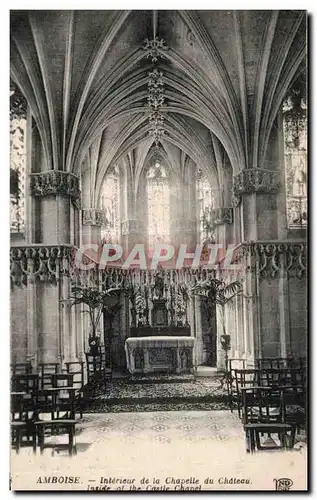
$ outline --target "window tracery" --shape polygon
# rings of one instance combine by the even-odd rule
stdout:
[[[295,85],[291,90],[283,105],[284,154],[285,160],[286,190],[287,221],[289,229],[301,228],[307,226],[307,113],[307,109],[304,89],[299,85]]]
[[[118,167],[116,165],[106,176],[103,183],[100,200],[100,206],[104,213],[105,223],[101,228],[101,232],[102,240],[107,243],[113,243],[118,241],[120,230],[120,175]]]
[[[23,233],[25,228],[25,175],[26,155],[25,146],[26,124],[26,114],[27,104],[25,99],[15,85],[11,82],[10,89],[10,232]]]
[[[215,202],[214,193],[212,189],[211,185],[206,176],[200,168],[197,171],[196,187],[197,193],[197,204],[199,223],[198,227],[199,233],[199,237],[201,244],[208,239],[214,239],[214,229],[211,222],[211,212],[215,207]]]
[[[170,235],[170,182],[168,170],[158,162],[156,163],[148,169],[146,177],[147,181],[148,220],[148,238],[150,247],[156,243],[164,243],[168,242]]]

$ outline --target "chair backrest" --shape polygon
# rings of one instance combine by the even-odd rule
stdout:
[[[19,391],[27,393],[30,393],[38,390],[39,388],[39,375],[37,374],[18,374],[20,375],[15,375],[12,380],[12,390],[15,391]]]
[[[73,374],[67,373],[69,374],[55,374],[51,375],[51,379],[52,387],[57,387],[55,388],[62,387],[73,387]]]
[[[68,418],[74,418],[75,414],[75,391],[67,391],[69,397],[61,399],[60,397],[64,392],[61,387],[61,390],[54,390],[50,389],[41,389],[35,393],[35,397],[36,417],[39,418],[41,414],[50,414],[52,420],[53,419],[60,418],[60,412],[63,412],[63,419]]]
[[[41,363],[37,366],[39,366],[41,381],[41,389],[46,389],[50,387],[51,387],[51,375],[59,373],[61,371],[61,367],[60,363]]]
[[[265,388],[253,387],[245,387],[241,389],[242,395],[242,420],[243,424],[247,424],[251,422],[266,423],[273,422],[285,422],[285,409],[284,394],[283,390],[278,390],[269,387]]]
[[[31,374],[32,372],[32,366],[30,362],[26,362],[28,363],[12,363],[11,366],[11,377],[14,377],[15,375],[22,374],[22,375],[27,374]]]
[[[81,390],[84,384],[84,362],[67,362],[65,364],[67,372],[68,373],[73,375],[73,386]]]
[[[234,372],[234,377],[236,384],[236,389],[239,394],[241,389],[243,387],[251,387],[255,385],[260,385],[260,380],[261,370],[255,369],[235,369]]]
[[[21,393],[19,394],[11,394],[11,400],[10,409],[12,421],[25,421],[30,418],[30,413],[33,417],[35,409],[34,399],[34,395],[26,395]]]

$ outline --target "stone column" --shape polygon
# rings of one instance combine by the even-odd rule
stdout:
[[[41,220],[41,242],[48,245],[65,244],[71,244],[71,228],[70,207],[72,202],[78,209],[80,196],[79,183],[79,179],[74,174],[64,171],[50,170],[42,173],[30,173],[30,192],[33,197],[40,200]]]

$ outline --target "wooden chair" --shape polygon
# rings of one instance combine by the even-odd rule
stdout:
[[[61,367],[60,363],[39,363],[40,376],[41,380],[41,389],[46,389],[51,387],[51,375],[60,373],[61,371]]]
[[[73,386],[77,388],[76,395],[76,409],[78,408],[81,420],[83,417],[83,397],[84,375],[84,362],[67,362],[65,364],[67,373],[73,375]]]
[[[21,446],[32,446],[34,455],[36,452],[36,427],[34,423],[34,412],[35,408],[33,404],[33,397],[21,392],[22,393],[15,393],[11,394],[11,423],[12,443],[17,454],[19,453]]]
[[[260,436],[266,434],[270,437],[273,434],[277,434],[280,441],[280,448],[290,448],[294,447],[295,431],[294,425],[290,424],[285,421],[285,406],[283,390],[273,389],[270,387],[253,387],[249,388],[245,387],[241,389],[242,395],[242,420],[246,437],[246,448],[247,452],[253,452],[256,450],[277,448],[279,446],[262,446]]]
[[[74,445],[75,427],[77,422],[74,417],[75,415],[75,391],[68,387],[69,395],[67,402],[63,399],[60,398],[60,392],[64,389],[58,388],[50,388],[38,391],[36,395],[36,419],[35,423],[41,455],[43,453],[45,448],[56,448],[64,445],[45,443],[45,438],[48,434],[49,430],[51,435],[60,435],[62,432],[68,434],[68,444],[67,444],[69,455],[72,456],[76,451],[76,446]],[[65,412],[62,418],[58,418],[61,411]],[[46,417],[50,414],[50,418]]]
[[[100,353],[96,356],[86,352],[87,381],[87,388],[94,393],[99,388],[105,385],[105,369],[104,358],[102,353]]]
[[[231,412],[232,412],[235,404],[238,404],[238,397],[236,387],[235,375],[235,371],[236,367],[234,365],[238,364],[240,368],[245,369],[246,367],[246,362],[244,358],[230,358],[228,361],[228,368],[229,376],[227,380],[227,386],[229,397],[229,404]]]
[[[30,362],[25,362],[27,363],[12,363],[11,366],[11,378],[13,378],[17,375],[21,375],[30,374],[32,373],[32,366]]]
[[[235,394],[239,418],[241,418],[242,400],[242,394],[241,389],[246,387],[259,386],[261,385],[263,375],[261,370],[257,369],[235,369],[234,371],[235,389],[236,387]]]
[[[20,392],[24,392],[28,394],[30,394],[33,392],[37,391],[39,387],[39,375],[37,374],[17,374],[12,378],[11,383],[11,390],[13,391]]]

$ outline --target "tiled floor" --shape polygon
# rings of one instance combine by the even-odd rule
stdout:
[[[168,412],[97,414],[84,415],[84,419],[78,427],[77,444],[78,454],[70,459],[64,451],[45,450],[42,457],[39,453],[34,457],[29,449],[22,449],[18,457],[13,451],[11,457],[12,489],[76,489],[85,490],[95,487],[104,487],[113,489],[134,487],[143,489],[166,488],[229,489],[259,489],[273,490],[275,486],[274,479],[289,477],[293,483],[292,488],[302,490],[306,488],[306,443],[298,443],[293,451],[264,451],[246,455],[243,429],[239,420],[228,411],[176,411]],[[65,483],[65,477],[79,477],[78,483]],[[60,442],[64,441],[64,435],[50,439]],[[56,478],[57,483],[45,483],[48,479],[53,482],[52,476]]]

